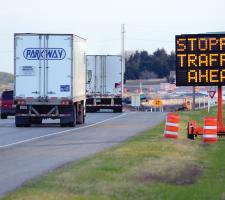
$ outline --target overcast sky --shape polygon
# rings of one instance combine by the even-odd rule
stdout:
[[[121,24],[125,24],[126,34],[126,50],[146,50],[151,53],[158,48],[164,48],[169,52],[174,49],[174,38],[176,34],[187,33],[194,33],[218,31],[225,31],[225,0],[190,0],[186,1],[176,0],[140,0],[136,1],[128,0],[35,0],[0,0],[0,71],[13,72],[13,33],[18,33],[23,32],[30,33],[34,32],[39,33],[73,33],[87,39],[87,54],[118,54],[121,50]]]

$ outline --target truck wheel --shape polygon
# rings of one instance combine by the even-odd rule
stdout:
[[[36,118],[38,117],[34,118],[31,118],[31,123],[34,124],[42,124],[42,118],[38,118],[40,117]]]
[[[77,118],[77,122],[76,120],[77,124],[84,124],[85,119],[84,112],[84,107],[83,103],[79,105],[79,108],[77,108],[77,114],[76,112]]]
[[[60,123],[60,126],[63,127],[75,127],[74,123],[70,122],[72,123]]]
[[[123,107],[120,107],[118,110],[119,113],[122,113],[123,111]]]
[[[85,118],[86,118],[85,114],[83,114],[83,124],[85,124]]]
[[[7,115],[5,114],[1,114],[1,119],[7,119]]]
[[[95,108],[90,107],[86,107],[86,113],[90,113],[97,112],[93,109]]]
[[[122,107],[116,107],[118,108],[114,108],[113,111],[115,113],[122,113]]]
[[[75,127],[75,122],[71,122],[63,123],[65,122],[60,122],[60,126],[63,127]]]
[[[16,127],[29,127],[31,125],[30,120],[30,118],[28,117],[20,116],[16,116],[15,119],[15,123]]]
[[[86,113],[87,113],[91,112],[88,110],[90,110],[86,105]]]

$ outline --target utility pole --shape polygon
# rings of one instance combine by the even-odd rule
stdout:
[[[121,73],[122,79],[121,87],[122,91],[122,96],[123,98],[124,88],[124,81],[125,65],[125,26],[123,23],[121,26],[121,48],[122,64],[122,75]]]

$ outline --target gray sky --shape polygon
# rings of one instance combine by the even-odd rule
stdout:
[[[174,35],[184,33],[194,33],[218,31],[225,31],[225,0],[189,0],[185,1],[177,0],[140,0],[136,1],[128,0],[38,0],[0,0],[0,46],[0,71],[13,72],[13,33],[25,32],[30,33],[34,32],[39,33],[74,33],[82,37],[86,38],[88,42],[87,49],[87,54],[116,54],[120,53],[121,45],[120,39],[121,35],[121,24],[124,23],[126,30],[126,50],[146,50],[151,53],[158,48],[164,47],[168,52],[174,49]]]

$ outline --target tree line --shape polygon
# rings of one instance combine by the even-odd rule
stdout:
[[[169,54],[163,49],[157,49],[156,51],[151,54],[150,54],[146,51],[137,51],[129,56],[126,60],[125,69],[126,67],[125,74],[125,79],[127,80],[144,79],[157,78],[161,78],[168,77],[170,72],[171,71],[175,70],[175,54],[176,53],[172,52]]]

